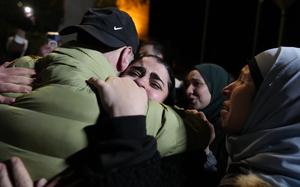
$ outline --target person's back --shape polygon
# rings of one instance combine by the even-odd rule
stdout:
[[[81,129],[85,126],[90,125],[95,123],[99,113],[99,109],[95,95],[85,81],[91,77],[97,77],[104,79],[110,75],[116,76],[117,72],[111,64],[105,57],[104,54],[80,44],[78,41],[69,43],[57,49],[47,57],[35,59],[36,58],[26,57],[16,60],[15,66],[21,66],[26,65],[35,67],[37,74],[33,92],[17,98],[16,102],[11,106],[1,106],[1,127],[2,125],[1,141],[6,144],[0,148],[5,150],[12,146],[14,151],[2,151],[1,159],[4,159],[15,154],[19,154],[21,147],[21,155],[27,155],[27,164],[41,167],[45,164],[34,164],[41,162],[49,164],[47,173],[52,173],[51,168],[60,167],[65,164],[63,159],[86,144],[85,136],[81,133]],[[100,14],[102,19],[115,19],[109,16],[105,17],[110,12],[104,12],[91,9],[84,19],[90,20],[93,15]],[[135,29],[132,35],[136,40],[132,42],[132,46],[137,47],[137,36]],[[124,14],[126,19],[132,22],[128,27],[135,28],[130,17]],[[116,9],[112,9],[114,18],[121,13]],[[12,135],[19,139],[10,139]],[[18,129],[12,132],[12,128]],[[18,113],[14,112],[18,109]],[[84,108],[88,110],[81,110]],[[14,127],[15,124],[18,128]]]

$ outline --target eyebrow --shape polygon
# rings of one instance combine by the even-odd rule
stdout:
[[[152,78],[159,81],[163,84],[164,87],[166,85],[164,83],[158,75],[157,73],[153,73],[153,71],[150,75],[150,78]]]
[[[188,82],[198,82],[206,84],[204,79],[197,78],[193,78],[189,80],[185,80]]]
[[[160,77],[157,73],[151,72],[150,74],[150,78],[152,78],[161,82],[163,86],[164,87],[165,87],[165,83],[162,81]],[[146,71],[146,68],[142,66],[136,66],[132,65],[130,68],[130,70],[133,69],[137,70],[143,73],[143,75]]]
[[[144,74],[146,71],[146,69],[144,67],[140,66],[136,66],[132,65],[129,70],[137,70]]]

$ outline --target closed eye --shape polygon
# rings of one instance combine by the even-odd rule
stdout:
[[[150,83],[151,87],[154,87],[152,88],[162,90],[165,85],[165,84],[158,75],[159,74],[153,73],[151,73],[150,76]]]
[[[127,72],[126,74],[133,77],[142,77],[144,76],[146,71],[144,67],[134,66],[132,67],[130,67],[130,68]]]
[[[151,88],[152,86],[153,88],[158,90],[162,90],[162,86],[156,81],[150,81]]]

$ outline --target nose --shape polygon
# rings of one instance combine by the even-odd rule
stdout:
[[[146,89],[147,85],[146,80],[143,78],[138,78],[134,80],[138,86],[143,88]]]
[[[185,92],[187,96],[191,95],[193,92],[193,87],[190,83],[186,88],[186,91]]]
[[[229,98],[231,94],[233,88],[234,82],[224,87],[222,93],[225,97]]]

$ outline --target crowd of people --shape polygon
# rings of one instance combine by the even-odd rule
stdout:
[[[300,156],[299,115],[297,110],[300,106],[298,87],[300,83],[300,49],[293,47],[280,47],[266,50],[258,54],[241,69],[239,77],[235,81],[225,69],[215,63],[201,63],[192,68],[186,75],[179,93],[175,85],[175,78],[162,45],[158,41],[139,42],[135,26],[130,16],[117,8],[92,8],[87,11],[80,24],[65,28],[59,33],[63,35],[77,33],[77,39],[58,46],[48,55],[37,57],[26,56],[11,62],[6,62],[0,66],[0,162],[0,187],[104,186],[215,186],[226,187],[233,186],[244,187],[299,186],[300,182]]]

